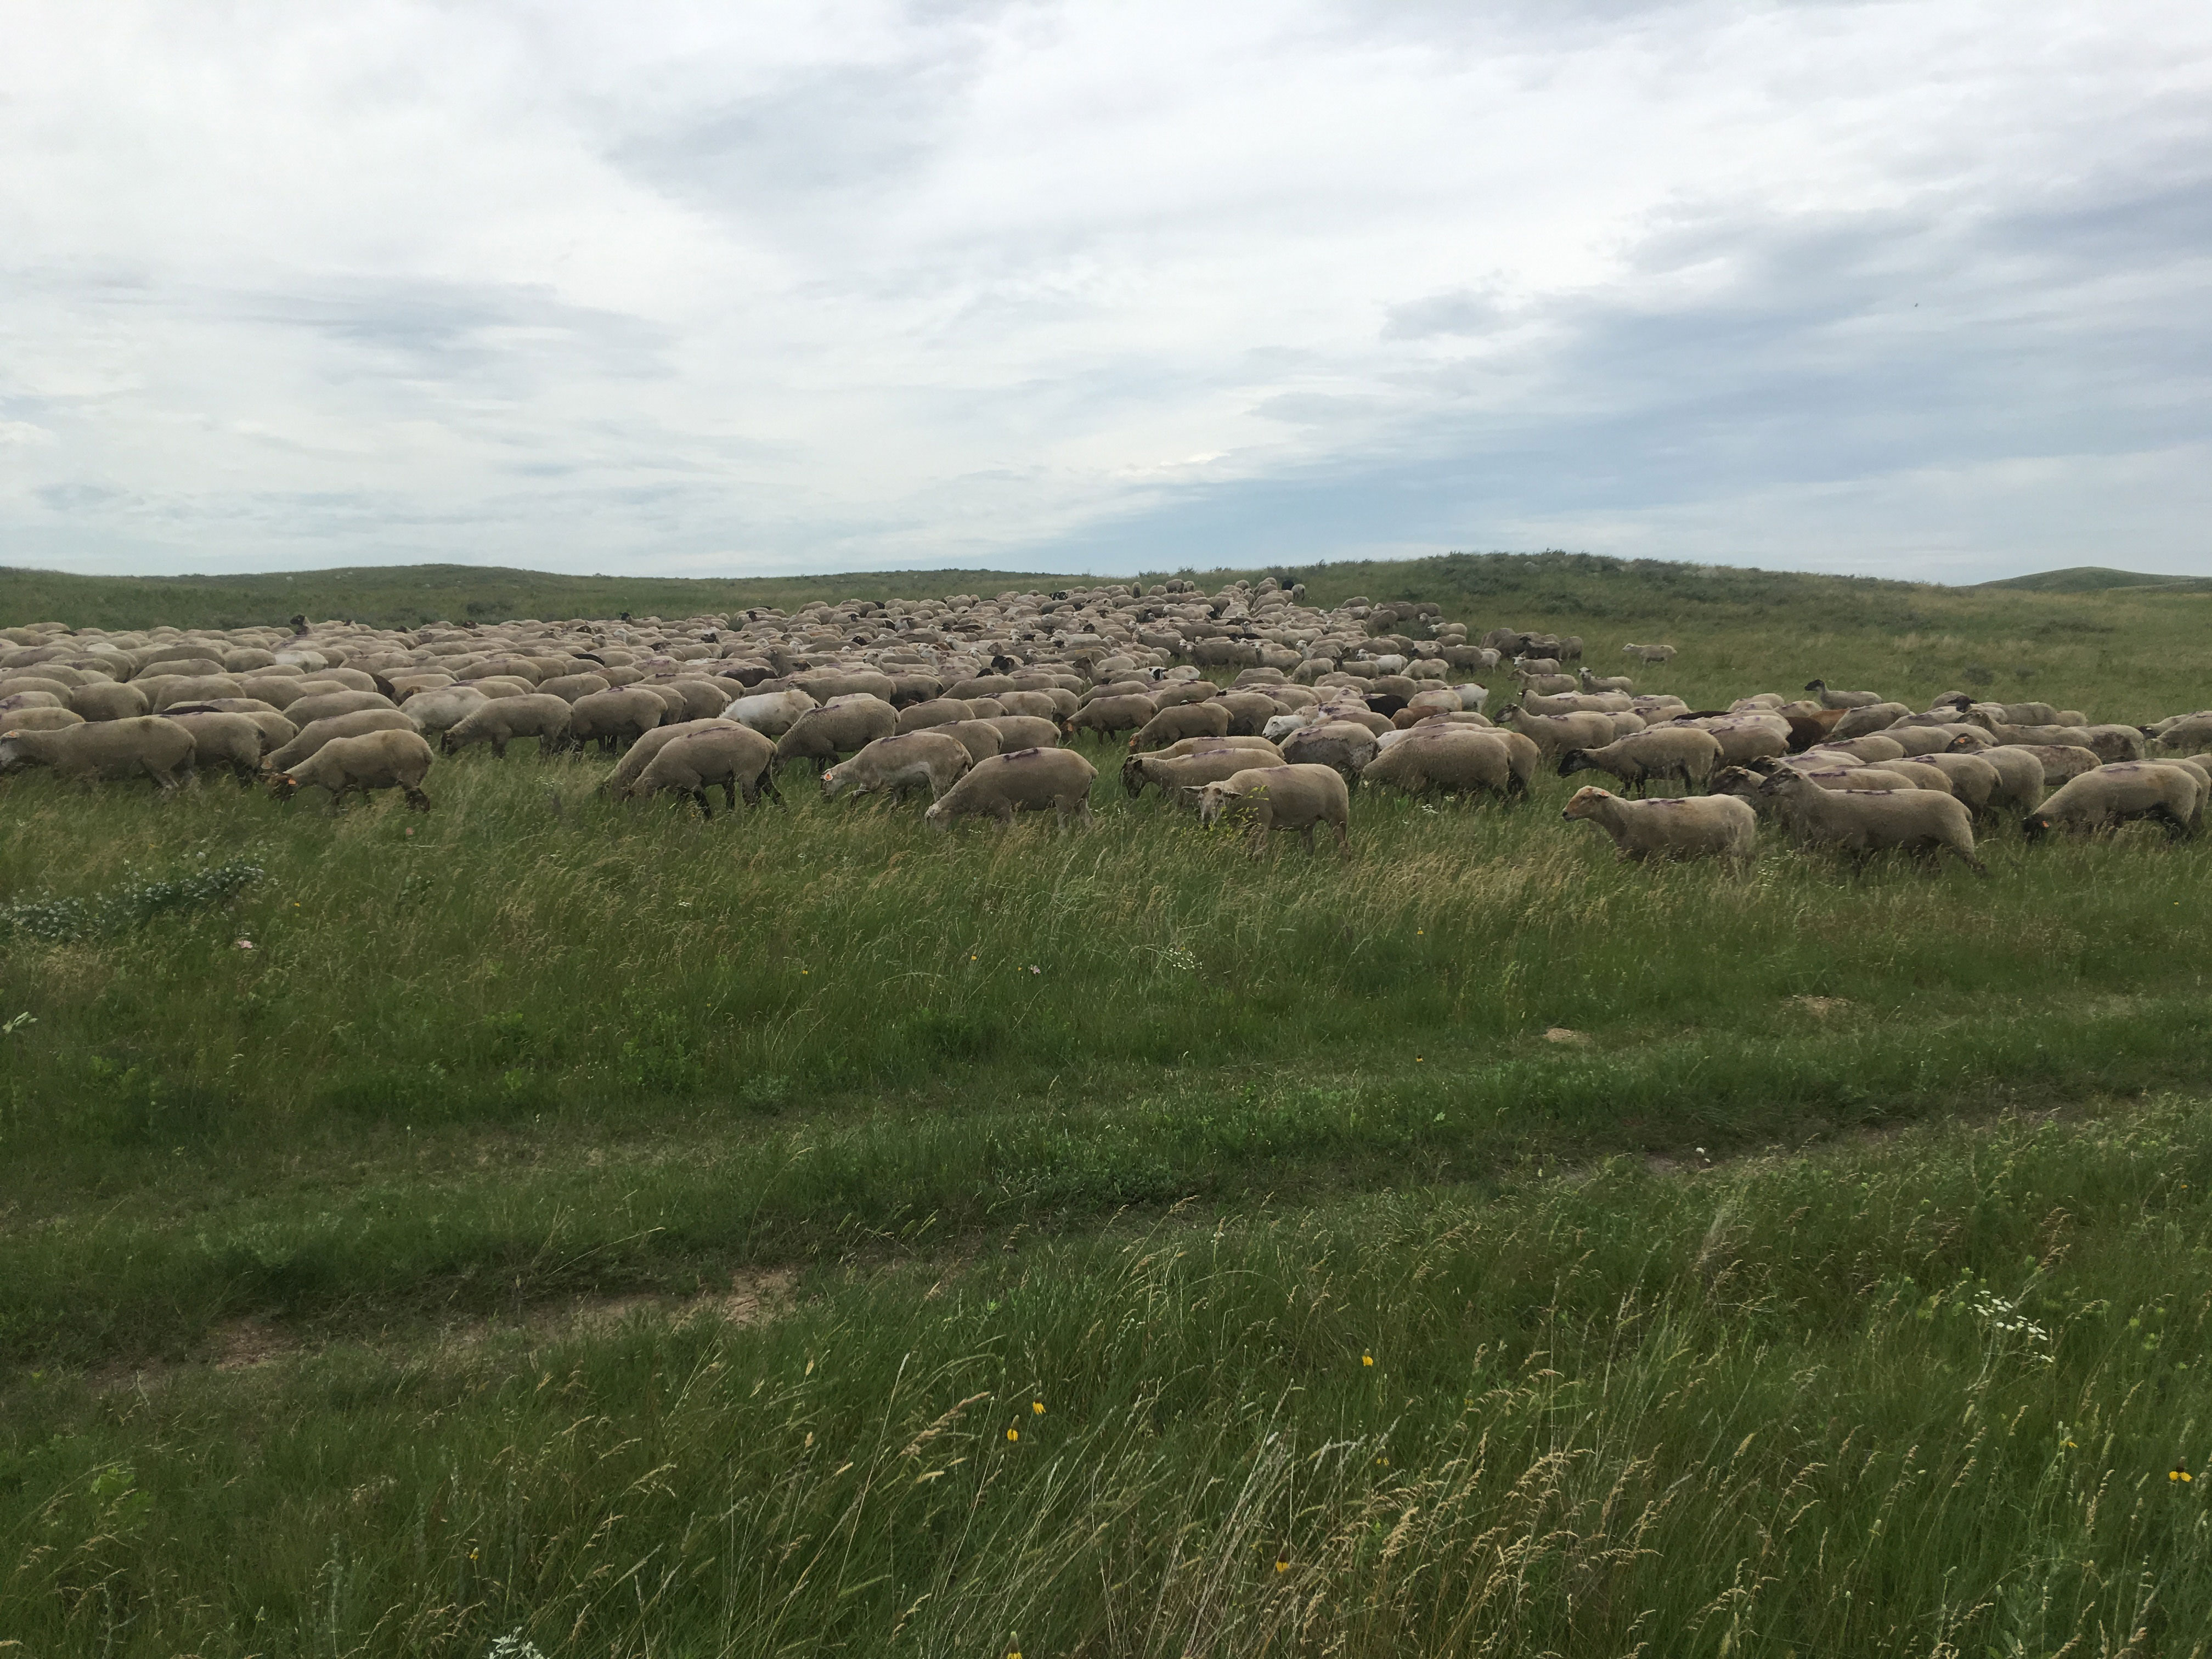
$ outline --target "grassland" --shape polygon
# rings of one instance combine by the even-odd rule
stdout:
[[[2212,851],[2147,835],[2037,848],[1994,836],[1991,880],[1771,853],[1753,877],[1628,870],[1557,814],[1565,782],[1514,812],[1361,799],[1351,860],[1239,850],[1103,779],[1091,832],[931,835],[914,814],[811,800],[715,821],[595,799],[596,767],[518,754],[441,765],[431,815],[289,805],[213,785],[183,802],[10,781],[0,866],[0,1629],[31,1653],[479,1654],[508,1633],[556,1653],[2192,1653],[2212,1626],[2200,1473],[2212,1424],[2202,1346],[2212,1285],[2202,912]],[[1682,644],[1661,683],[1698,702],[1824,674],[1914,696],[1975,678],[2124,719],[2204,705],[2204,597],[1968,592],[1547,561],[1346,575],[1379,597],[1425,580],[1455,616]]]

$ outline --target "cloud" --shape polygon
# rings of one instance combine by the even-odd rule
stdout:
[[[2155,0],[2124,15],[2051,0],[1746,9],[1715,3],[1218,7],[854,0],[494,12],[372,0],[341,13],[76,9],[29,3],[0,17],[0,145],[36,162],[0,174],[0,531],[12,559],[114,569],[281,568],[424,558],[688,572],[954,563],[1109,568],[1553,542],[1617,553],[1978,575],[2083,561],[2212,568],[2198,463],[2212,398],[2203,294],[2212,252],[2212,16]]]

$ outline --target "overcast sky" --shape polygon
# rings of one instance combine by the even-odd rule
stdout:
[[[1990,0],[1775,5],[1584,3],[972,3],[279,4],[12,0],[0,9],[0,562],[124,572],[244,570],[432,559],[695,574],[950,564],[1108,571],[1540,546],[1961,581],[2074,563],[2212,572],[2212,4]]]

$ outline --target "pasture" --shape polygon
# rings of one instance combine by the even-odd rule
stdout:
[[[1863,872],[1762,831],[1755,869],[1623,866],[1550,773],[1516,806],[1354,793],[1350,856],[1242,844],[1116,779],[1121,744],[1093,738],[1092,824],[924,827],[919,806],[823,799],[797,766],[774,805],[702,820],[686,802],[605,799],[600,759],[472,750],[437,762],[428,813],[273,798],[210,776],[180,799],[25,773],[0,782],[0,1638],[42,1653],[562,1654],[2190,1653],[2212,1650],[2212,1577],[2196,1475],[2212,1464],[2203,907],[2212,846],[2143,828],[2032,846],[2012,827],[1984,834],[1990,880],[1889,856]],[[1316,592],[1435,599],[1452,619],[1583,633],[1592,665],[1708,707],[1820,674],[1922,706],[1953,687],[2139,721],[2207,705],[2209,593],[1959,591],[1556,558],[1283,571]],[[1679,644],[1664,667],[1622,665],[1620,641]]]

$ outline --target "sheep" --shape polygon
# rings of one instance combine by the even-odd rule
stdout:
[[[1740,766],[1755,759],[1778,757],[1790,751],[1790,728],[1779,716],[1747,714],[1676,719],[1665,723],[1668,729],[1697,729],[1707,732],[1721,744],[1723,763]]]
[[[1054,809],[1059,826],[1064,830],[1072,819],[1090,823],[1089,791],[1097,775],[1096,767],[1073,750],[1056,748],[1021,750],[978,762],[925,811],[925,822],[938,830],[949,830],[955,820],[965,817],[992,817],[1003,825],[1011,824],[1016,811]]]
[[[969,751],[958,739],[938,731],[921,730],[875,739],[849,759],[823,772],[820,781],[823,799],[833,800],[846,793],[888,793],[897,803],[909,789],[926,789],[933,802],[973,765]]]
[[[1868,734],[1885,732],[1899,720],[1911,714],[1912,711],[1905,703],[1884,701],[1869,705],[1848,708],[1842,711],[1842,716],[1829,731],[1831,740],[1853,738]]]
[[[889,702],[872,696],[864,700],[811,708],[793,722],[778,740],[777,758],[779,766],[794,760],[812,760],[818,774],[878,738],[896,734],[896,712]]]
[[[1759,791],[1775,800],[1785,822],[1800,839],[1814,845],[1835,847],[1854,854],[1861,866],[1875,851],[1888,848],[1949,851],[1978,876],[1988,876],[1987,867],[1976,854],[1970,814],[1962,804],[1948,794],[1921,790],[1866,792],[1826,790],[1793,770],[1780,768],[1760,783]]]
[[[571,717],[571,706],[558,696],[535,693],[489,700],[445,732],[441,747],[450,754],[477,743],[489,742],[495,759],[504,759],[507,744],[520,737],[537,737],[541,754],[558,751],[566,740]]]
[[[910,703],[900,708],[894,735],[903,735],[975,718],[970,705],[962,701],[939,697]]]
[[[1325,822],[1334,830],[1340,854],[1348,854],[1349,793],[1345,781],[1334,768],[1316,763],[1248,769],[1204,787],[1200,793],[1200,824],[1209,828],[1228,817],[1249,822],[1249,852],[1256,859],[1265,848],[1270,830],[1297,830],[1309,855],[1315,850],[1315,826]]]
[[[738,726],[736,722],[716,717],[659,726],[641,735],[622,756],[613,772],[599,785],[599,792],[619,800],[627,799],[635,782],[659,750],[678,737]],[[781,802],[781,798],[772,788],[768,793]]]
[[[1555,672],[1529,672],[1516,665],[1513,676],[1525,692],[1544,695],[1575,692],[1579,687],[1575,678]]]
[[[2036,841],[2052,830],[2091,831],[2148,817],[2164,822],[2172,840],[2191,835],[2200,823],[2206,790],[2195,771],[2175,763],[2125,763],[2085,773],[2064,784],[2022,821],[2027,838]]]
[[[1157,750],[1183,738],[1201,735],[1220,737],[1229,735],[1230,711],[1212,701],[1169,705],[1152,717],[1129,742],[1132,752]]]
[[[1264,764],[1281,763],[1283,757],[1277,744],[1263,738],[1232,735],[1218,738],[1206,736],[1182,739],[1163,750],[1151,752],[1158,757],[1174,758],[1194,754],[1231,749],[1264,757]],[[1252,759],[1247,764],[1256,765],[1263,763],[1261,759]]]
[[[603,676],[596,673],[581,672],[554,677],[539,683],[537,689],[541,693],[560,696],[573,704],[581,697],[609,690],[612,684]]]
[[[998,756],[1006,750],[997,728],[984,720],[967,720],[930,729],[954,738],[968,750],[972,763]]]
[[[680,724],[698,726],[659,746],[626,789],[628,798],[648,798],[666,789],[690,794],[706,819],[713,813],[706,792],[713,783],[723,786],[727,810],[734,811],[740,790],[748,805],[757,805],[763,792],[782,805],[774,778],[776,744],[766,736],[740,724],[715,719]]]
[[[366,797],[372,790],[397,787],[402,790],[410,810],[428,811],[431,803],[420,787],[434,761],[430,746],[420,734],[410,729],[389,729],[354,737],[335,738],[274,778],[273,787],[280,799],[288,799],[299,788],[321,787],[331,792],[333,811],[341,808],[348,793],[357,791]]]
[[[1169,799],[1182,805],[1195,805],[1196,793],[1206,785],[1233,777],[1237,773],[1266,764],[1280,764],[1279,758],[1265,757],[1249,749],[1224,747],[1173,756],[1162,751],[1128,755],[1123,764],[1121,779],[1130,799],[1139,799],[1147,785],[1159,788]]]
[[[338,738],[357,736],[384,730],[412,729],[411,721],[398,710],[368,710],[331,717],[301,726],[292,738],[264,757],[264,770],[278,773],[305,759],[324,744]]]
[[[0,733],[16,732],[48,732],[65,729],[87,723],[82,716],[69,709],[48,706],[25,706],[0,710]]]
[[[2001,810],[2008,798],[1998,769],[1982,756],[1961,753],[1936,752],[1915,757],[1913,764],[1941,770],[1951,785],[1950,792],[1978,817]]]
[[[1580,712],[1548,716],[1533,715],[1522,709],[1508,706],[1498,717],[1535,743],[1547,762],[1555,763],[1570,750],[1601,748],[1615,740],[1615,732],[1609,715],[1594,712]]]
[[[1999,744],[1996,749],[1974,750],[1986,757],[2000,750],[2014,750],[2032,756],[2041,763],[2046,786],[2058,786],[2103,765],[2102,760],[2094,750],[2080,745],[2039,744]]]
[[[68,696],[68,708],[87,721],[106,721],[144,715],[151,712],[148,700],[140,688],[123,683],[104,682],[72,689]]]
[[[662,698],[646,687],[632,686],[586,694],[570,702],[570,719],[563,748],[578,751],[596,741],[603,756],[613,756],[659,725],[675,723]],[[685,713],[680,720],[714,717],[726,705],[718,690],[713,697],[714,709],[708,713]]]
[[[253,720],[241,714],[191,710],[173,706],[165,716],[191,732],[195,746],[195,768],[228,764],[242,787],[250,787],[259,776],[264,745],[262,729]]]
[[[1564,777],[1585,769],[1601,769],[1614,775],[1638,795],[1647,792],[1651,782],[1661,778],[1678,778],[1686,793],[1702,791],[1721,763],[1722,744],[1709,732],[1689,728],[1662,728],[1637,732],[1598,748],[1568,750],[1559,762],[1558,773]]]
[[[1407,735],[1361,769],[1362,783],[1392,787],[1417,795],[1433,790],[1453,794],[1481,789],[1507,799],[1527,793],[1527,780],[1516,772],[1513,755],[1500,733],[1474,728],[1448,726]]]
[[[264,755],[293,740],[299,730],[287,717],[256,700],[242,698],[214,699],[205,703],[173,706],[166,717],[173,718],[182,714],[220,713],[242,715],[254,724],[260,734],[261,751]]]
[[[284,710],[296,725],[305,726],[322,718],[372,709],[392,709],[397,707],[390,699],[373,691],[346,690],[316,694],[295,699]],[[161,698],[155,698],[157,713]],[[211,695],[229,695],[222,691]]]
[[[458,684],[420,690],[407,698],[401,711],[416,731],[428,738],[440,738],[469,714],[491,700],[474,685]]]
[[[1586,693],[1604,692],[1634,693],[1634,683],[1632,678],[1625,676],[1611,677],[1597,677],[1586,666],[1578,670],[1577,676],[1580,689]]]
[[[1748,801],[1727,794],[1632,801],[1621,799],[1600,787],[1586,787],[1578,790],[1562,811],[1562,819],[1595,821],[1610,836],[1621,861],[1674,860],[1717,856],[1741,872],[1756,856],[1756,813]]]
[[[2205,711],[2167,719],[2143,730],[2160,750],[2171,754],[2193,754],[2212,752],[2212,711]]]
[[[1293,733],[1279,746],[1282,759],[1287,764],[1320,763],[1332,767],[1348,780],[1356,777],[1377,754],[1376,734],[1364,725],[1341,720],[1331,720]]]
[[[173,793],[194,777],[195,747],[190,732],[179,723],[159,716],[139,716],[108,721],[81,722],[53,732],[18,731],[0,734],[0,774],[34,764],[50,766],[64,777],[81,782],[149,776],[161,793]]]
[[[771,693],[757,693],[732,700],[720,712],[720,718],[735,721],[772,738],[781,738],[803,714],[820,706],[807,692],[791,688]]]
[[[1648,665],[1662,665],[1672,659],[1679,653],[1676,647],[1662,644],[1632,644],[1622,647],[1622,654],[1633,656]]]
[[[1879,693],[1869,691],[1849,691],[1834,690],[1827,686],[1824,680],[1816,678],[1807,683],[1802,690],[1814,694],[1824,708],[1844,710],[1876,706],[1885,701]]]
[[[999,733],[1002,753],[1030,747],[1048,748],[1058,746],[1060,732],[1054,720],[1041,716],[1007,714],[988,718],[988,723]]]

